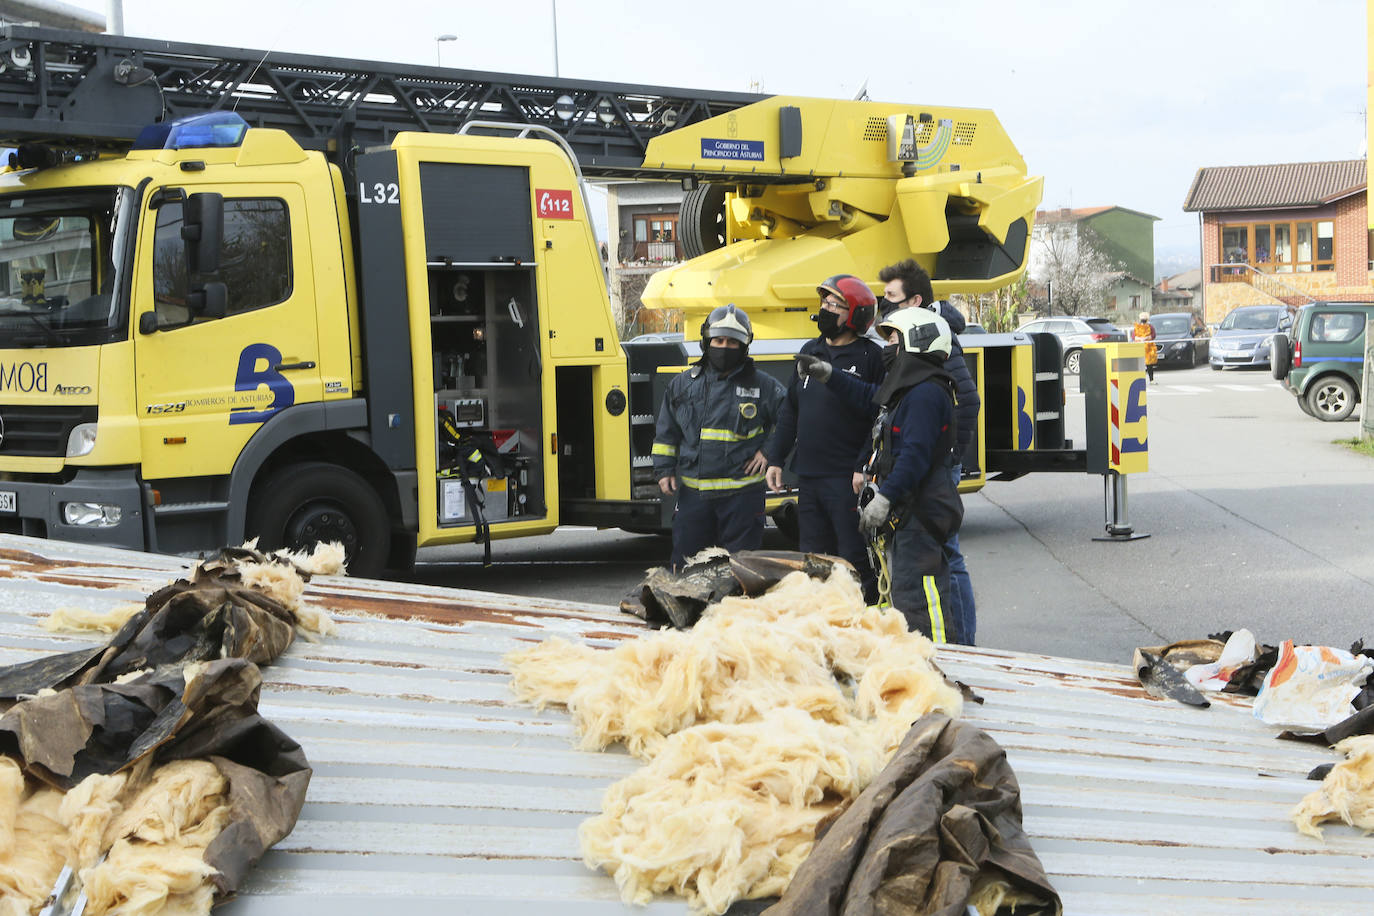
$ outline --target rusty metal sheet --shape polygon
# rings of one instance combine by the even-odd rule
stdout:
[[[644,632],[641,623],[612,609],[416,585],[320,577],[307,590],[307,599],[333,610],[341,632],[318,642],[297,641],[266,674],[260,710],[303,744],[316,771],[297,830],[266,856],[224,916],[369,915],[400,902],[410,914],[686,914],[685,903],[667,899],[645,909],[622,906],[611,878],[585,870],[577,848],[576,825],[597,807],[603,788],[636,767],[627,754],[579,752],[568,718],[557,708],[538,711],[515,703],[506,688],[505,652],[554,635],[602,646]],[[1203,711],[1147,696],[1127,666],[951,646],[939,652],[940,665],[986,699],[965,713],[1002,743],[1021,783],[1026,828],[1069,913],[1367,913],[1374,840],[1346,827],[1328,827],[1325,843],[1297,834],[1286,814],[1315,784],[1302,778],[1312,766],[1335,759],[1332,751],[1274,740],[1273,730],[1250,717],[1248,700],[1225,697]],[[62,604],[98,609],[137,599],[189,568],[187,560],[0,535],[0,664],[96,642],[41,630],[37,620]]]

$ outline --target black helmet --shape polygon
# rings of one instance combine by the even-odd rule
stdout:
[[[701,326],[702,347],[708,347],[711,339],[717,337],[731,338],[740,342],[746,350],[753,339],[752,325],[750,319],[744,311],[733,304],[728,304],[714,308]]]
[[[845,301],[848,307],[844,325],[858,335],[863,335],[871,325],[875,316],[876,298],[870,287],[859,278],[848,274],[830,276],[818,286],[817,290],[823,298],[828,295],[833,295]]]

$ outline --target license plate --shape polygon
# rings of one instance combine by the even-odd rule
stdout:
[[[16,493],[12,491],[0,491],[0,513],[17,513],[17,508]]]

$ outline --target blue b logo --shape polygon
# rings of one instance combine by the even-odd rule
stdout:
[[[1034,421],[1028,410],[1028,399],[1026,390],[1017,385],[1017,450],[1031,449],[1034,439]]]
[[[291,384],[276,368],[282,361],[281,353],[277,348],[265,343],[254,343],[244,348],[240,356],[235,382],[235,392],[255,392],[265,384],[274,397],[265,407],[236,406],[231,409],[230,424],[260,423],[270,418],[276,411],[292,406],[294,402],[294,390]]]

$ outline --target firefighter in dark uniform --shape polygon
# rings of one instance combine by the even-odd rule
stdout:
[[[963,316],[947,302],[934,299],[929,275],[914,259],[907,259],[883,268],[878,277],[885,284],[884,297],[878,304],[880,316],[884,317],[903,306],[924,307],[936,312],[949,323],[953,336],[952,352],[945,362],[945,368],[955,380],[955,403],[958,437],[951,476],[957,486],[962,477],[963,461],[977,462],[977,453],[969,453],[981,406],[980,392],[965,361],[959,337],[967,325]],[[950,608],[959,618],[964,644],[973,645],[976,631],[976,603],[967,563],[955,533],[945,545],[946,559],[950,568]]]
[[[874,412],[856,409],[828,387],[805,378],[792,378],[775,433],[764,450],[769,460],[767,480],[769,490],[782,490],[782,466],[792,453],[792,469],[798,478],[799,550],[836,555],[848,560],[858,573],[868,602],[876,601],[876,579],[869,564],[866,542],[858,526],[856,497],[863,484],[863,467],[868,454]],[[835,275],[817,287],[822,301],[816,319],[821,336],[806,342],[799,352],[825,359],[837,370],[866,382],[878,383],[883,378],[882,346],[865,336],[875,316],[876,298],[867,284],[853,275]]]
[[[865,487],[866,502],[860,509],[860,524],[876,545],[882,573],[890,575],[891,604],[903,613],[911,630],[921,632],[936,642],[962,642],[958,617],[948,611],[949,571],[943,545],[962,523],[962,503],[950,473],[957,433],[954,409],[954,381],[942,366],[951,349],[952,335],[945,319],[926,309],[908,307],[893,312],[880,322],[878,332],[888,342],[882,355],[889,371],[880,386],[862,382],[845,373],[832,371],[830,363],[810,355],[798,356],[798,373],[826,383],[858,409],[875,402],[880,412],[874,428],[874,457],[868,469],[872,482]]]
[[[764,524],[766,459],[762,450],[775,425],[786,390],[779,381],[756,369],[747,351],[753,338],[751,322],[745,312],[732,304],[715,308],[702,325],[702,358],[670,382],[659,413],[653,450],[654,472],[663,494],[678,493],[673,523],[672,567],[680,570],[688,558],[707,546],[720,546],[732,551],[760,548]]]

